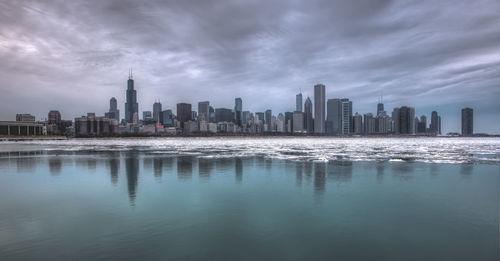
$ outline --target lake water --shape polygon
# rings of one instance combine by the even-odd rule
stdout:
[[[166,139],[136,139],[9,142],[0,143],[0,260],[328,260],[499,260],[499,235],[500,139],[462,139],[428,138],[415,139],[245,138],[170,138]]]

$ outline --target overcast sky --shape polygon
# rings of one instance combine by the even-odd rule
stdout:
[[[46,118],[49,110],[59,109],[66,120],[91,112],[101,115],[108,110],[110,97],[116,97],[123,117],[126,83],[129,67],[133,69],[140,111],[151,110],[155,99],[161,100],[164,108],[174,109],[177,102],[190,102],[196,110],[198,101],[209,100],[212,106],[234,108],[234,97],[243,97],[243,110],[260,111],[270,108],[275,113],[294,110],[296,94],[301,90],[305,98],[313,95],[313,86],[317,83],[326,84],[326,98],[351,98],[354,111],[360,113],[375,112],[378,99],[382,92],[387,112],[396,106],[415,106],[417,116],[436,110],[442,115],[443,132],[460,131],[460,108],[469,106],[475,109],[475,132],[500,133],[500,0],[406,1],[310,1],[277,0],[257,1],[240,0],[230,1],[197,1],[81,0],[39,1],[1,0],[0,9],[0,120],[14,120],[16,113],[32,113],[39,119]]]

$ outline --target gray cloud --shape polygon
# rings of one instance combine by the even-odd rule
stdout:
[[[59,109],[67,119],[93,111],[101,114],[106,110],[109,98],[115,95],[121,104],[124,100],[128,68],[133,67],[141,110],[150,110],[155,99],[161,99],[165,107],[173,108],[180,101],[195,103],[202,100],[210,100],[215,107],[232,107],[235,97],[242,96],[245,110],[261,111],[271,107],[275,113],[294,109],[294,96],[301,88],[306,96],[312,96],[312,86],[319,81],[327,85],[327,98],[348,97],[354,101],[354,109],[360,113],[373,112],[379,95],[383,92],[387,110],[403,105],[415,106],[418,114],[429,114],[433,110],[443,113],[444,131],[457,131],[459,127],[459,108],[470,105],[476,109],[477,131],[500,133],[500,123],[490,121],[492,117],[498,119],[500,91],[500,3],[496,1],[260,1],[88,1],[7,1],[0,2],[0,75],[1,79],[0,114],[1,119],[12,119],[17,112],[34,113],[41,119],[51,109]]]

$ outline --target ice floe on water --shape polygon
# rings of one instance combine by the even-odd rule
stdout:
[[[264,157],[289,160],[308,161],[391,161],[441,163],[500,163],[500,138],[318,138],[314,137],[308,138],[269,138],[265,137],[251,138],[243,138],[216,137],[212,138],[161,138],[139,139],[88,139],[50,140],[15,142],[0,142],[0,149],[1,155],[10,155],[15,152],[41,151],[48,154],[77,152],[82,153],[134,151],[145,153],[172,155],[190,155],[198,157],[216,158],[225,157]]]

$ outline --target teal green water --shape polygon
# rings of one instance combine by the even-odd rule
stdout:
[[[27,153],[0,157],[0,260],[285,260],[499,260],[499,202],[500,164],[447,164],[407,162],[352,162],[348,161],[306,162],[271,159],[263,157],[229,158],[202,158],[191,156],[177,156],[129,151],[125,152]]]

